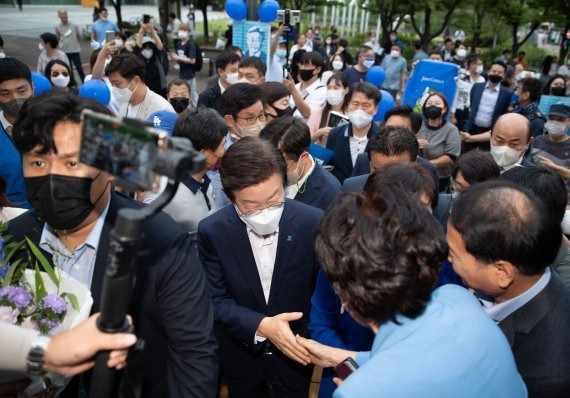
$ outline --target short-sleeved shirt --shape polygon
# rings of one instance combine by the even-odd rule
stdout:
[[[536,165],[541,165],[541,163],[537,156],[543,156],[553,161],[554,163],[567,168],[570,168],[570,139],[562,142],[555,142],[550,139],[549,135],[540,135],[542,136],[535,137],[533,143],[531,151],[531,159]],[[570,200],[570,180],[565,180],[568,193],[568,199]]]
[[[67,56],[64,52],[58,49],[55,54],[53,58],[50,58],[45,51],[40,53],[39,57],[38,55],[37,72],[42,75],[45,73],[45,68],[51,60],[60,60],[64,62],[69,66],[71,65]]]
[[[366,80],[366,75],[367,71],[363,72],[358,71],[354,66],[353,67],[345,69],[343,73],[345,73],[344,74],[348,80],[349,86],[351,86],[356,83],[358,83],[362,81],[365,82]]]
[[[385,72],[385,79],[382,85],[382,88],[390,90],[400,90],[401,80],[401,74],[407,72],[407,63],[406,59],[401,56],[394,58],[390,56],[386,56],[382,62],[382,67]]]
[[[59,49],[65,53],[79,53],[81,50],[80,45],[78,40],[79,32],[78,26],[72,23],[68,22],[66,25],[60,24],[56,26],[55,31],[59,41]]]
[[[461,139],[457,127],[451,123],[447,122],[437,130],[428,129],[426,123],[423,123],[417,135],[417,139],[424,139],[428,140],[428,145],[424,148],[420,150],[420,156],[428,160],[436,159],[444,155],[448,155],[454,159],[460,155],[461,149]],[[449,166],[442,168],[438,168],[441,178],[449,177],[451,173],[451,167]]]
[[[323,85],[320,79],[317,80],[305,89],[306,90],[301,91],[302,82],[298,83],[295,87],[300,92],[302,97],[306,104],[313,108],[318,108],[324,106],[326,99],[326,86]],[[293,116],[305,122],[308,122],[308,119],[303,117],[300,111],[298,110],[294,100],[294,98],[291,94],[290,99],[290,103],[294,111]]]
[[[192,40],[188,40],[185,44],[179,43],[176,48],[177,52],[181,50],[184,51],[184,55],[188,58],[196,59],[196,46]],[[195,72],[192,65],[187,63],[182,62],[178,62],[179,66],[180,66],[179,75],[181,79],[189,80],[194,78]]]
[[[92,27],[92,31],[95,35],[95,40],[101,44],[105,39],[105,31],[111,31],[120,32],[120,31],[116,24],[108,20],[104,21],[98,20],[93,23]]]

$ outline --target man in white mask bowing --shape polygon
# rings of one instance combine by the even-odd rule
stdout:
[[[317,274],[320,267],[315,256],[312,234],[322,214],[321,210],[285,197],[286,164],[279,150],[270,142],[253,137],[244,137],[233,144],[226,152],[222,160],[220,172],[223,189],[233,205],[225,207],[202,221],[198,227],[198,239],[199,255],[208,279],[214,307],[215,332],[219,343],[218,355],[231,397],[307,397],[312,369],[308,352],[295,341],[295,334],[305,334]]]
[[[491,148],[490,153],[502,172],[518,166],[529,166],[533,164],[524,156],[531,145],[533,140],[530,133],[530,121],[525,117],[516,113],[509,113],[499,117],[491,132],[490,145]]]
[[[330,162],[333,167],[332,173],[342,183],[347,177],[351,176],[357,156],[365,152],[369,139],[378,133],[379,127],[373,123],[373,118],[376,114],[378,110],[378,105],[381,99],[381,93],[375,86],[369,83],[357,83],[352,86],[348,95],[348,115],[350,122],[348,125],[342,125],[330,131],[327,143],[327,148],[336,152]]]

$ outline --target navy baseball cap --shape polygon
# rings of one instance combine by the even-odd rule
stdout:
[[[567,105],[563,103],[557,103],[552,105],[551,106],[548,113],[549,117],[550,115],[557,116],[565,118],[570,118],[570,106]]]

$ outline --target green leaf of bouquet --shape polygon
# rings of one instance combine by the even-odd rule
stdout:
[[[4,280],[2,285],[5,286],[9,286],[11,285],[13,276],[19,265],[22,259],[17,259],[19,260],[14,261],[10,267],[8,269],[5,275]]]
[[[37,261],[36,260],[35,267],[35,274],[34,272],[35,280],[35,289],[36,301],[39,301],[38,302],[44,298],[47,294],[40,271],[38,265]]]
[[[60,295],[63,298],[67,298],[70,302],[76,311],[79,312],[80,310],[80,308],[78,300],[74,293],[64,293]]]
[[[12,257],[22,246],[24,242],[23,241],[21,242],[11,242],[5,245],[3,249],[5,254],[4,258],[2,262],[2,265],[9,263],[9,262]]]
[[[50,278],[59,289],[59,280],[53,268],[45,257],[41,252],[41,251],[30,239],[26,237],[26,240],[32,252]]]

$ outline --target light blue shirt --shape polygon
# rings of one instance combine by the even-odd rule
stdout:
[[[401,74],[407,72],[407,62],[405,58],[401,56],[394,58],[387,54],[382,63],[382,67],[385,71],[385,79],[382,85],[382,88],[392,90],[399,90],[401,83]]]
[[[482,95],[477,113],[474,120],[475,125],[485,128],[490,128],[492,125],[492,121],[493,115],[498,98],[500,89],[499,84],[494,88],[489,87],[489,84],[487,83]]]
[[[401,397],[406,398],[413,397],[512,398],[527,397],[527,390],[521,377],[518,373],[510,347],[503,333],[484,311],[479,301],[464,288],[453,285],[446,285],[435,290],[423,314],[414,319],[397,316],[399,323],[389,322],[381,325],[370,353],[361,353],[357,358],[360,368],[348,377],[334,393],[333,398]]]
[[[40,247],[49,253],[53,255],[52,264],[85,285],[90,288],[92,280],[97,251],[106,216],[110,205],[110,199],[106,207],[99,217],[84,243],[77,247],[71,254],[56,235],[52,227],[45,223],[40,240]]]
[[[550,268],[548,267],[542,276],[532,287],[521,294],[507,301],[497,304],[480,298],[481,303],[482,303],[487,314],[497,323],[502,321],[510,315],[522,307],[530,301],[544,289],[549,283],[551,276]]]
[[[95,35],[95,40],[101,44],[105,39],[105,31],[111,31],[120,32],[120,31],[116,24],[108,20],[104,22],[98,20],[93,23],[92,27],[92,31]]]

